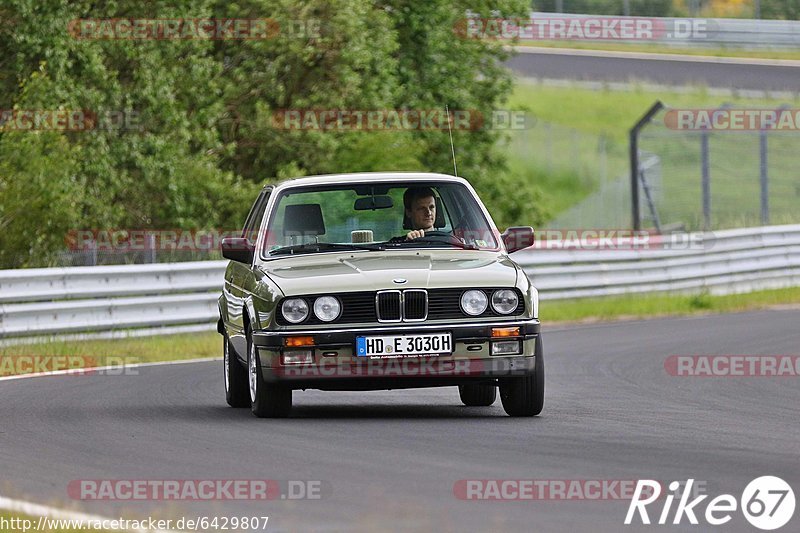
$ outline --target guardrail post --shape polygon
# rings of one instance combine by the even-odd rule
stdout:
[[[769,225],[769,201],[768,166],[768,140],[767,131],[762,129],[759,134],[760,136],[760,191],[761,199],[760,208],[762,225]]]

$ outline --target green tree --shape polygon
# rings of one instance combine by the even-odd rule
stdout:
[[[222,67],[211,56],[212,43],[200,41],[143,41],[74,39],[67,31],[68,21],[79,18],[121,17],[138,11],[136,2],[116,2],[108,12],[98,12],[89,2],[61,5],[24,0],[14,0],[5,4],[5,13],[15,24],[0,27],[3,59],[3,108],[15,107],[20,110],[81,109],[97,113],[99,120],[122,113],[133,128],[98,123],[96,130],[60,132],[6,131],[0,135],[0,153],[10,155],[3,160],[0,178],[0,224],[6,229],[0,236],[3,265],[12,267],[48,263],[63,244],[65,235],[70,229],[141,228],[197,228],[211,225],[229,227],[240,224],[255,188],[219,167],[219,153],[224,150],[215,127],[223,106],[218,78]],[[210,16],[209,1],[155,3],[148,17]],[[41,188],[41,201],[33,199]],[[30,196],[20,196],[19,191],[28,191]]]

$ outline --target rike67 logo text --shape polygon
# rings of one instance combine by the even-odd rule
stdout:
[[[733,519],[733,515],[739,509],[750,524],[761,530],[775,530],[787,524],[792,518],[795,508],[795,495],[790,485],[782,479],[774,476],[762,476],[751,481],[745,488],[739,500],[730,494],[722,494],[708,501],[703,513],[700,505],[709,495],[700,495],[690,501],[694,479],[688,479],[683,490],[678,492],[684,484],[677,481],[671,482],[656,523],[662,525],[669,523],[676,525],[681,524],[684,518],[691,524],[695,525],[699,524],[698,515],[711,525],[725,525]],[[651,520],[647,507],[660,499],[662,495],[661,484],[654,480],[638,480],[624,523],[628,525],[634,523],[637,515],[642,524],[651,524]],[[672,505],[677,496],[679,500],[671,521]]]

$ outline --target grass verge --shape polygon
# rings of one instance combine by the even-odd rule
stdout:
[[[543,323],[549,324],[561,322],[593,322],[673,316],[685,316],[737,312],[774,308],[782,306],[800,304],[800,286],[788,289],[769,290],[740,294],[714,296],[707,293],[699,293],[682,295],[664,294],[633,294],[624,296],[589,299],[554,301],[543,301],[540,305],[540,316]]]
[[[0,347],[0,376],[73,368],[120,365],[222,356],[221,338],[217,332],[209,332],[114,339],[84,340],[51,340],[34,343]]]
[[[721,96],[712,94],[705,88],[699,86],[687,91],[652,91],[639,88],[634,84],[634,89],[629,91],[593,90],[576,86],[556,87],[518,79],[508,103],[510,108],[527,110],[533,113],[539,122],[552,123],[575,129],[584,133],[607,136],[611,139],[625,143],[629,130],[658,99],[675,108],[714,108],[727,104],[755,107],[776,107],[782,104],[799,104],[799,100],[789,101],[767,98],[750,98],[738,96]]]

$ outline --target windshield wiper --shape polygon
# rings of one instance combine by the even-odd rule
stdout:
[[[308,253],[328,251],[363,250],[370,251],[380,251],[386,249],[380,245],[358,244],[322,243],[307,243],[303,244],[282,247],[270,251],[268,255],[291,255],[297,253]]]
[[[410,240],[384,243],[387,245],[400,248],[403,247],[409,247],[415,245],[431,245],[431,247],[435,247],[437,245],[447,245],[468,250],[480,250],[480,248],[473,244],[469,244],[455,240],[435,240],[431,239],[429,240],[424,237]]]
[[[456,242],[454,241],[452,242],[448,242],[448,244],[464,249],[471,250],[478,250],[480,249],[477,245],[460,242]]]

